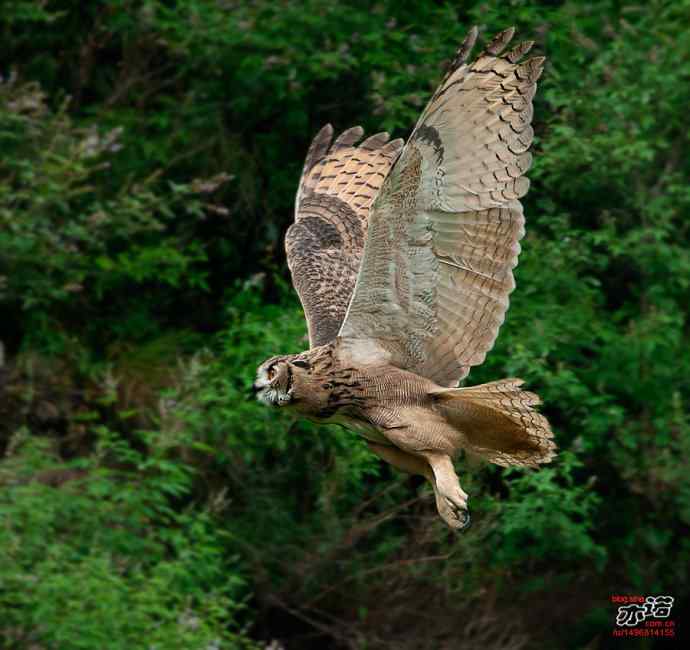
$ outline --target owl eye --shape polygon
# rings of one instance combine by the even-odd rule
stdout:
[[[275,377],[276,373],[275,369],[273,366],[269,368],[267,372],[268,379],[271,380]]]

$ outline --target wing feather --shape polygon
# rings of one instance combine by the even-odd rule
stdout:
[[[512,270],[516,265],[525,228],[520,198],[527,192],[530,183],[524,175],[531,163],[533,99],[544,62],[542,56],[523,60],[533,43],[523,42],[504,53],[515,31],[512,27],[498,34],[472,64],[464,63],[476,38],[476,28],[469,33],[444,79],[420,117],[411,136],[371,208],[365,249],[353,297],[340,333],[344,338],[376,340],[393,362],[444,385],[452,385],[467,375],[471,366],[482,363],[488,350],[492,347],[509,305],[508,296],[515,286]]]
[[[361,127],[353,127],[343,132],[333,142],[333,128],[328,124],[317,133],[308,151],[296,198],[295,220],[286,233],[285,242],[288,262],[295,287],[300,297],[307,321],[311,347],[329,342],[337,335],[352,294],[364,247],[369,210],[403,145],[402,139],[389,142],[388,133],[377,133],[357,145],[365,133]]]

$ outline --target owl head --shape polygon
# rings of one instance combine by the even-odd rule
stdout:
[[[294,383],[296,374],[305,366],[304,362],[295,357],[277,356],[264,361],[257,369],[257,376],[252,388],[257,399],[267,405],[272,406],[285,406],[291,403],[294,397]]]

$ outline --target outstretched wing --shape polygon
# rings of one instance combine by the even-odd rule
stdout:
[[[529,182],[523,175],[530,165],[532,101],[545,59],[537,57],[521,61],[533,43],[523,43],[502,54],[514,34],[512,28],[497,35],[473,64],[464,64],[478,34],[475,27],[465,40],[442,83],[423,112],[411,136],[385,182],[371,210],[367,240],[353,298],[339,335],[346,337],[375,340],[391,362],[447,386],[467,376],[470,367],[482,362],[495,340],[509,303],[508,296],[515,286],[512,271],[516,264],[525,225],[519,198],[527,192]]]
[[[403,145],[403,140],[388,141],[388,133],[375,134],[356,146],[363,134],[362,127],[354,127],[344,132],[331,144],[333,129],[327,124],[315,137],[308,151],[296,199],[295,220],[286,233],[285,242],[288,264],[306,316],[311,348],[327,343],[335,338],[340,328],[352,294],[363,251],[370,207]]]

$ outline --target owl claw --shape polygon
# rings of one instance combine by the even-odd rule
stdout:
[[[459,532],[465,530],[470,527],[471,519],[469,510],[465,507],[458,506],[455,504],[450,504],[450,509],[452,522],[448,522],[451,526],[453,528]]]
[[[471,523],[471,519],[469,510],[464,510],[463,514],[464,518],[459,528],[458,527],[458,531],[462,531],[466,530],[470,527]]]
[[[439,513],[450,528],[456,531],[462,531],[469,527],[470,523],[470,514],[467,505],[467,495],[462,491],[462,498],[458,498],[452,499],[447,497],[437,498],[437,505]]]

